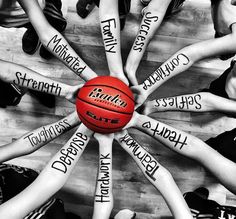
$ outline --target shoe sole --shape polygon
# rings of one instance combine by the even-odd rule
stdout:
[[[33,55],[38,49],[41,44],[40,40],[38,40],[38,43],[34,50],[30,52],[26,51],[22,46],[22,49],[26,54]]]

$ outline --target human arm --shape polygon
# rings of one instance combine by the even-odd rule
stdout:
[[[109,134],[105,135],[96,133],[94,136],[98,141],[99,143],[99,162],[97,179],[95,195],[94,200],[94,208],[93,215],[92,219],[109,219],[110,217],[111,212],[113,208],[113,203],[112,182],[112,144],[114,136],[113,134]]]
[[[65,183],[84,150],[92,134],[92,131],[88,130],[82,123],[74,134],[69,140],[53,158],[49,162],[40,174],[32,184],[31,184],[24,190],[16,196],[1,205],[0,206],[0,218],[22,219],[29,213],[41,205],[46,201],[60,189]]]
[[[61,97],[63,97],[74,103],[75,101],[75,96],[80,88],[82,87],[82,84],[81,84],[74,86],[69,85],[61,82],[56,81],[40,74],[32,70],[21,65],[6,61],[2,60],[0,60],[0,66],[1,64],[0,73],[0,79],[6,82],[11,83],[18,86],[31,89]]]
[[[129,78],[133,85],[137,85],[139,83],[138,82],[135,75],[138,68],[140,62],[148,45],[153,37],[155,33],[161,24],[171,0],[152,0],[145,9],[145,14],[144,12],[143,18],[139,27],[139,29],[133,44],[128,56],[125,66],[125,70]]]
[[[134,159],[138,166],[140,168],[144,175],[162,195],[166,202],[175,219],[181,219],[185,218],[188,219],[192,218],[190,211],[183,197],[170,172],[166,169],[148,152],[132,137],[128,133],[126,130],[115,134],[115,138],[126,152],[128,152],[130,156]],[[142,159],[139,158],[142,157]]]
[[[101,30],[102,35],[105,49],[106,56],[110,73],[110,75],[118,78],[127,84],[128,84],[128,81],[124,74],[123,66],[122,61],[121,55],[120,34],[120,22],[118,8],[118,0],[100,0],[99,9],[99,14]]]
[[[132,89],[136,94],[136,102],[141,105],[151,93],[155,91],[158,87],[171,78],[176,75],[186,70],[191,67],[194,63],[204,58],[216,56],[221,54],[234,53],[236,52],[236,30],[235,33],[229,34],[223,37],[204,41],[193,44],[182,49],[177,52],[172,56],[165,62],[156,70],[151,74],[139,85],[132,87]]]
[[[150,101],[145,102],[142,108],[142,113],[146,115],[156,112],[170,111],[174,111],[197,112],[206,112],[215,111],[227,113],[232,114],[236,114],[236,101],[218,96],[213,94],[209,92],[200,92],[193,94],[189,94],[177,96],[163,98],[157,99]]]
[[[29,17],[30,21],[37,33],[42,44],[56,56],[60,60],[76,74],[86,81],[93,78],[97,76],[95,72],[81,59],[65,39],[60,33],[49,24],[42,11],[39,5],[37,0],[30,0],[32,1],[24,0],[18,0],[22,7],[25,11]]]
[[[14,158],[32,153],[48,143],[57,137],[63,134],[74,127],[80,123],[79,116],[78,118],[77,112],[74,112],[69,115],[58,121],[38,128],[25,134],[13,142],[2,146],[0,146],[0,163]]]
[[[202,164],[206,168],[228,189],[232,192],[236,194],[236,184],[235,180],[236,174],[236,164],[230,160],[224,157],[219,153],[213,149],[204,142],[198,138],[187,133],[155,120],[147,116],[138,114],[139,113],[135,112],[130,122],[126,127],[134,127],[140,130],[154,138],[166,146],[170,149],[180,154],[195,160]]]

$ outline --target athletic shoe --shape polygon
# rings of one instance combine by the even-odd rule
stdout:
[[[39,38],[35,30],[31,24],[30,24],[27,29],[22,38],[22,48],[24,52],[31,55],[35,53],[40,43]]]
[[[55,107],[55,96],[51,94],[46,93],[34,90],[29,89],[29,92],[34,98],[38,100],[38,102],[45,106],[49,108],[51,108]]]
[[[147,6],[151,0],[140,0],[140,2],[141,2],[143,6]]]
[[[78,0],[76,6],[77,14],[82,18],[86,18],[88,15],[93,9],[95,5],[96,4],[92,1],[94,0]]]

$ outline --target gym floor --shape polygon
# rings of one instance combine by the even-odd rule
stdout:
[[[165,20],[150,44],[138,70],[138,78],[140,82],[172,54],[179,49],[185,46],[201,40],[212,38],[214,34],[210,13],[210,1],[202,0],[186,0],[182,11],[169,19]],[[116,143],[113,149],[113,179],[114,211],[126,208],[135,211],[139,219],[170,218],[171,214],[162,197],[144,177],[132,159]],[[6,144],[30,130],[57,120],[75,109],[74,105],[63,99],[57,98],[55,108],[50,109],[42,105],[32,96],[26,94],[18,106],[0,110],[0,138],[1,144]],[[99,24],[98,9],[94,8],[90,15],[85,19],[80,18],[75,11],[76,0],[69,0],[68,5],[67,19],[68,25],[64,34],[72,46],[85,61],[100,75],[107,75],[108,71]],[[93,140],[89,144],[68,181],[58,195],[65,201],[67,210],[77,213],[85,219],[91,218],[98,160],[97,142]],[[132,128],[131,134],[164,166],[171,172],[182,193],[216,180],[211,175],[195,162],[185,158],[172,152],[148,136]],[[8,29],[0,28],[0,57],[5,60],[25,65],[45,75],[70,84],[75,84],[83,82],[77,76],[56,59],[45,61],[37,53],[32,56],[24,54],[21,48],[21,39],[25,29]],[[222,132],[236,127],[235,119],[219,113],[197,113],[170,112],[153,114],[152,117],[205,140]],[[199,62],[187,71],[170,80],[158,89],[150,98],[165,97],[180,94],[192,93],[207,86],[212,79],[220,75],[229,65],[229,61],[224,61],[214,58]],[[73,132],[72,130],[36,152],[30,155],[9,161],[10,163],[41,170],[49,160],[69,138]],[[138,0],[132,0],[132,8],[121,36],[123,59],[125,61],[141,20],[140,12],[142,7]],[[227,204],[235,204],[236,198],[228,192],[227,199]]]

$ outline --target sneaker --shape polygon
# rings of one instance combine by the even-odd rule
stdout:
[[[140,2],[141,2],[143,6],[147,6],[151,0],[140,0]]]
[[[55,107],[55,103],[56,103],[55,99],[56,99],[54,95],[42,92],[29,89],[30,96],[31,94],[36,100],[37,98],[38,102],[45,106],[49,108],[51,108]]]
[[[35,53],[40,43],[39,38],[35,30],[32,25],[29,25],[29,26],[24,34],[22,38],[22,48],[24,52],[31,55]]]
[[[43,59],[48,60],[52,58],[53,56],[53,54],[47,49],[42,45],[40,48],[39,53],[39,54]]]
[[[92,1],[94,0],[78,0],[76,6],[77,14],[82,18],[86,18],[88,15],[93,9],[95,5],[96,4]]]
[[[62,3],[61,5],[61,0],[47,0],[46,3],[45,7],[43,10],[43,12],[46,18],[51,25],[60,33],[64,31],[67,25],[67,23],[61,11]],[[43,46],[40,47],[39,55],[43,58],[47,60],[53,57],[53,54],[49,51]]]

